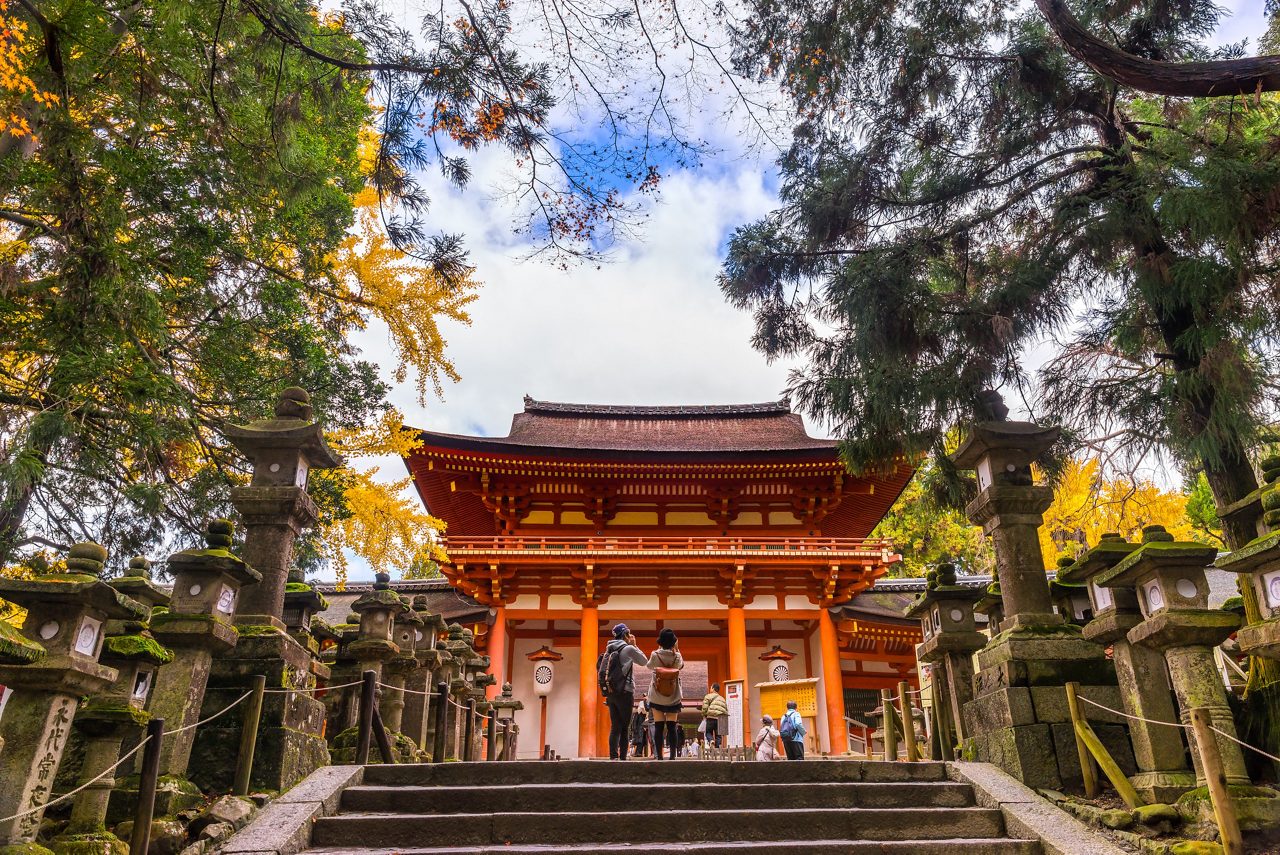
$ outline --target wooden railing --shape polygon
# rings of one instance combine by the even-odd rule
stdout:
[[[507,551],[578,551],[595,552],[618,551],[709,551],[807,553],[823,552],[877,554],[892,552],[892,545],[888,540],[855,538],[807,537],[680,536],[672,535],[636,536],[568,536],[507,535],[484,537],[448,536],[445,540],[445,548],[451,554],[465,551],[484,552]]]

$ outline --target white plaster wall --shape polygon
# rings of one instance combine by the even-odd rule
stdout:
[[[804,595],[788,595],[784,598],[785,608],[789,610],[810,610],[815,612],[815,618],[817,607]]]
[[[699,596],[695,595],[673,595],[668,598],[667,607],[669,612],[680,610],[726,610],[714,595]],[[612,608],[613,597],[609,603]]]
[[[547,700],[547,744],[564,757],[577,757],[578,741],[578,713],[579,649],[569,648],[561,651],[565,659],[556,663],[552,691]],[[514,695],[525,703],[525,708],[517,712],[516,719],[520,728],[518,759],[537,759],[541,753],[539,738],[540,701],[535,693],[532,675],[533,665],[526,656],[551,640],[547,639],[518,639],[515,644],[515,654],[512,666],[512,682]]]
[[[616,595],[609,597],[605,607],[611,612],[621,610],[632,609],[638,611],[653,611],[659,609],[659,600],[657,596],[635,595]]]
[[[524,594],[516,597],[506,605],[510,609],[536,609],[540,608],[540,596],[532,594]]]
[[[566,594],[556,594],[548,596],[548,609],[561,610],[571,610],[582,608],[578,604],[574,603],[572,597]]]

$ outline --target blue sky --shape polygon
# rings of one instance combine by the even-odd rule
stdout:
[[[512,212],[505,202],[486,189],[501,185],[507,168],[501,152],[482,152],[474,159],[472,188],[460,193],[431,175],[425,176],[433,201],[432,218],[450,231],[464,232],[483,287],[472,311],[472,326],[446,325],[444,332],[462,382],[445,390],[445,400],[418,403],[412,384],[398,384],[391,397],[410,425],[458,434],[504,435],[525,393],[541,399],[580,402],[659,404],[776,401],[785,385],[788,364],[769,364],[750,345],[752,319],[723,302],[715,282],[725,241],[736,227],[762,217],[776,206],[777,179],[770,152],[745,153],[737,142],[741,127],[718,119],[713,108],[693,130],[724,148],[699,169],[668,173],[638,239],[617,246],[610,264],[562,269],[521,257],[528,247],[511,235]],[[1263,0],[1227,2],[1217,41],[1255,40],[1264,27]],[[373,324],[355,342],[389,377],[394,367],[385,329]],[[369,569],[358,559],[351,561],[352,580],[372,578]],[[403,469],[398,460],[381,461],[384,475],[402,478]],[[387,7],[403,6],[411,18],[413,0],[389,0]],[[810,425],[810,433],[823,434],[822,425]]]

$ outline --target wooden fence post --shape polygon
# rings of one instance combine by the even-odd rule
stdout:
[[[252,769],[256,748],[257,734],[263,705],[266,677],[262,675],[254,675],[251,679],[251,694],[244,713],[239,751],[232,793],[239,796],[248,795]]]
[[[1243,842],[1234,804],[1229,793],[1221,758],[1212,724],[1211,712],[1206,708],[1200,707],[1191,710],[1191,720],[1197,749],[1199,753],[1216,821],[1219,828],[1221,843],[1226,855],[1244,855]]]

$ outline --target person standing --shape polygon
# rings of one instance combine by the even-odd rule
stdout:
[[[634,701],[633,669],[635,664],[645,664],[646,658],[635,644],[635,639],[626,624],[620,623],[613,628],[613,638],[608,643],[597,664],[598,678],[610,719],[609,747],[611,760],[626,760],[629,746],[629,727]]]
[[[773,718],[765,714],[762,718],[762,727],[756,735],[753,744],[756,750],[756,761],[772,761],[778,759],[776,742],[780,735],[779,730],[775,727]]]
[[[646,664],[653,672],[653,678],[648,695],[648,700],[655,722],[654,750],[656,759],[663,759],[663,742],[669,746],[671,760],[676,758],[678,749],[678,717],[683,705],[679,674],[684,662],[678,648],[678,640],[675,632],[669,628],[663,628],[658,636],[658,647],[651,655]]]
[[[642,699],[636,703],[631,720],[631,738],[633,750],[633,756],[640,757],[645,757],[648,744],[648,737],[646,721],[647,712],[645,703]]]
[[[727,702],[720,693],[721,686],[718,682],[711,685],[711,690],[704,698],[700,709],[705,721],[704,736],[708,743],[721,748],[721,738],[719,730],[719,718],[728,715],[728,709]]]
[[[798,705],[796,701],[790,699],[787,703],[787,711],[784,715],[780,729],[780,733],[788,760],[804,760],[804,740],[807,730],[797,709]]]

